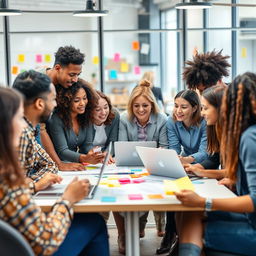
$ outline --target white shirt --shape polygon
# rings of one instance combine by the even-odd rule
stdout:
[[[107,139],[107,136],[105,130],[105,125],[103,124],[99,126],[95,125],[94,124],[95,134],[93,142],[93,146],[97,146],[104,147],[106,143]]]

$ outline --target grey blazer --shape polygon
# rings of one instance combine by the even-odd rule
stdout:
[[[156,141],[157,143],[157,147],[161,147],[168,148],[167,134],[166,127],[167,117],[166,115],[162,113],[157,113],[159,114],[151,114],[151,120],[152,124],[147,125],[147,141]],[[138,141],[138,130],[137,126],[134,122],[129,120],[128,117],[127,112],[125,112],[120,116],[119,133],[118,140],[121,141]]]

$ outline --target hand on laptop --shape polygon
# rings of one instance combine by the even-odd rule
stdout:
[[[114,164],[115,163],[115,159],[110,155],[109,157],[108,164]]]
[[[59,183],[62,181],[62,177],[56,174],[50,173],[46,173],[40,180],[35,183],[35,192],[37,192],[45,189],[54,184]]]
[[[84,179],[78,180],[78,178],[76,176],[66,188],[64,192],[62,197],[64,200],[68,200],[71,204],[73,204],[85,198],[88,194],[90,186],[89,180],[88,179]]]
[[[202,165],[198,164],[183,164],[183,166],[186,172],[194,174],[200,177],[204,177],[205,171]]]
[[[182,164],[189,164],[195,161],[195,159],[191,156],[183,156],[179,155],[179,158]]]

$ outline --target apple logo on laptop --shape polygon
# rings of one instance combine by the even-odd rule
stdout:
[[[135,150],[132,154],[133,157],[137,158],[138,156],[137,152]]]
[[[160,167],[164,168],[165,166],[163,162],[161,161],[159,161],[158,164]]]

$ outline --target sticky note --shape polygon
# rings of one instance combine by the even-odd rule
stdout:
[[[96,65],[99,64],[99,57],[98,56],[94,56],[92,61],[94,65],[95,63]]]
[[[131,183],[131,180],[128,178],[122,178],[118,179],[119,183],[122,184],[127,184]]]
[[[141,74],[141,70],[140,66],[135,66],[134,69],[134,73],[137,75]]]
[[[150,54],[149,53],[149,51],[150,45],[145,43],[142,43],[140,53],[146,55]]]
[[[173,192],[178,192],[184,189],[190,190],[194,191],[194,186],[190,180],[187,176],[174,180],[164,180],[164,190],[167,195],[172,195],[175,193]]]
[[[146,181],[143,179],[135,179],[131,182],[136,183],[141,183]]]
[[[164,198],[163,195],[159,194],[149,194],[148,197],[150,199],[163,199]]]
[[[194,184],[204,184],[204,182],[202,181],[198,181],[196,180],[191,182]]]
[[[121,63],[120,71],[123,72],[128,72],[129,71],[129,67],[128,63],[124,62]]]
[[[18,54],[18,62],[23,63],[25,60],[25,55],[23,54]]]
[[[129,194],[128,196],[129,200],[142,200],[143,198],[144,197],[140,194]]]
[[[104,196],[101,198],[101,202],[116,202],[116,197],[108,196]]]
[[[51,62],[51,55],[49,54],[45,54],[45,56],[44,57],[46,58],[44,58],[45,62]]]
[[[143,170],[141,169],[131,169],[132,172],[141,172]]]
[[[12,66],[12,74],[14,75],[18,74],[18,67],[16,66]]]
[[[111,180],[113,181],[108,181],[108,187],[121,187],[120,182],[119,184],[118,180]]]
[[[41,63],[42,61],[42,55],[41,54],[37,54],[36,57],[36,61],[37,63]]]
[[[242,58],[246,58],[247,56],[247,48],[243,47],[242,49],[241,47],[241,56]]]
[[[115,53],[114,56],[114,60],[115,62],[119,62],[120,60],[120,53]]]
[[[109,74],[109,78],[112,79],[117,79],[117,71],[115,70],[110,70]]]
[[[140,45],[139,41],[133,41],[132,44],[132,49],[136,51],[138,51],[140,49]]]

